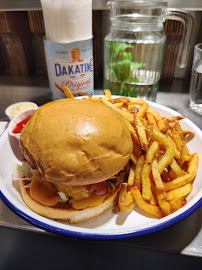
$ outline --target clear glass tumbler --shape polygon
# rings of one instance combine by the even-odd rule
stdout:
[[[190,86],[190,108],[195,112],[201,115],[202,115],[202,43],[195,45],[194,50],[194,55],[193,59],[192,70]]]

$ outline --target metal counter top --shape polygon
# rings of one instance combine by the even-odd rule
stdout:
[[[200,257],[202,257],[202,207],[195,212],[193,214],[182,221],[170,227],[158,232],[153,233],[149,235],[133,238],[117,240],[117,243],[121,243],[132,247],[149,249],[158,251],[171,252],[186,255],[190,255]],[[0,121],[6,121],[8,120],[4,114],[4,111],[7,106],[15,102],[28,100],[35,102],[40,105],[51,100],[51,94],[48,86],[20,86],[0,85]],[[159,92],[157,96],[157,103],[173,108],[191,120],[202,129],[202,116],[200,116],[191,111],[188,106],[189,98],[187,93]],[[52,234],[30,224],[19,217],[14,213],[0,200],[0,227],[3,227],[27,231],[31,231],[44,234]],[[103,94],[102,90],[96,90],[95,94]]]

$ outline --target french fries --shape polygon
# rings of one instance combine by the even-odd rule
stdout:
[[[133,152],[127,165],[125,183],[123,183],[119,193],[118,206],[121,211],[128,212],[135,210],[137,206],[155,218],[161,218],[174,212],[184,206],[187,202],[186,198],[192,190],[193,182],[197,172],[199,157],[197,153],[191,155],[186,144],[194,137],[194,133],[189,131],[183,130],[180,125],[179,121],[185,118],[182,116],[178,116],[167,118],[162,116],[154,109],[149,107],[149,104],[140,98],[136,98],[122,97],[113,99],[110,90],[104,90],[105,97],[101,98],[88,97],[96,102],[101,102],[115,111],[122,117],[131,134],[133,142]]]
[[[131,158],[131,165],[129,162],[128,176],[127,181],[122,186],[119,196],[118,204],[121,211],[130,211],[134,209],[136,204],[148,214],[156,218],[161,218],[178,210],[186,204],[186,198],[192,189],[192,182],[196,175],[199,157],[197,153],[191,155],[187,147],[186,143],[191,140],[194,136],[193,132],[183,130],[180,125],[179,121],[185,118],[182,116],[171,117],[169,118],[163,117],[154,109],[149,107],[149,104],[140,98],[135,98],[123,97],[112,100],[109,90],[105,90],[105,98],[100,98],[102,102],[119,113],[123,118],[131,134],[134,148]]]
[[[141,193],[137,187],[135,186],[130,189],[130,190],[134,199],[139,207],[145,211],[147,213],[157,218],[162,218],[164,215],[164,213],[160,207],[161,206],[158,206],[152,205],[143,199]]]
[[[136,203],[133,199],[131,192],[127,190],[127,184],[122,184],[121,189],[119,194],[118,205],[121,211],[125,212],[129,212],[133,210],[135,208],[136,204]]]

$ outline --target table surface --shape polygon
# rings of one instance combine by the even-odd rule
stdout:
[[[185,255],[190,255],[200,257],[202,257],[202,206],[190,216],[178,223],[158,232],[136,238],[118,240],[119,242],[138,248],[143,248],[160,251],[177,253]],[[1,122],[0,129],[2,129],[6,126],[6,121],[8,121],[4,113],[5,108],[12,103],[26,100],[36,102],[39,106],[51,100],[51,96],[49,88],[47,85],[28,86],[24,85],[19,86],[5,85],[0,85],[0,121],[5,121],[5,122]],[[158,93],[156,102],[174,109],[191,120],[202,129],[202,116],[200,116],[191,111],[189,107],[189,97],[187,93],[165,92],[166,91]],[[23,231],[36,232],[40,234],[52,234],[32,225],[19,217],[13,212],[0,200],[0,227],[15,229],[19,229]],[[94,94],[103,94],[103,90],[96,90]]]

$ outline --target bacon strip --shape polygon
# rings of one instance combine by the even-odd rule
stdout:
[[[108,192],[107,186],[105,181],[102,182],[94,184],[87,185],[86,188],[89,189],[95,189],[95,195],[102,196],[106,195]]]

